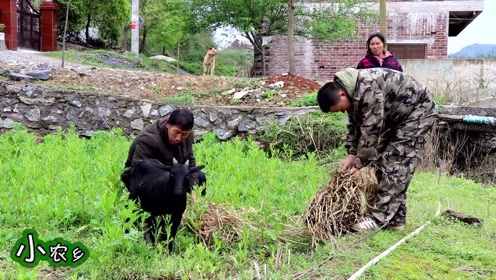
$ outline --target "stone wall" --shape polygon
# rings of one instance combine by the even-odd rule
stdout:
[[[0,129],[11,128],[14,121],[24,124],[29,130],[43,135],[53,132],[58,128],[67,128],[73,123],[80,135],[91,136],[93,131],[102,130],[109,130],[115,127],[121,127],[125,135],[135,135],[146,125],[159,118],[167,117],[177,106],[150,101],[111,95],[82,93],[75,91],[50,90],[31,85],[20,86],[7,82],[1,82],[0,87]],[[293,116],[301,115],[316,111],[318,107],[300,108],[261,108],[225,106],[221,107],[209,106],[188,106],[193,112],[195,116],[195,134],[200,135],[206,132],[214,132],[220,140],[226,140],[240,134],[255,134],[261,131],[273,120],[282,125]]]
[[[0,130],[11,128],[14,122],[21,122],[31,131],[44,135],[54,132],[59,128],[68,128],[72,123],[80,135],[90,137],[94,131],[111,129],[117,127],[122,128],[125,135],[134,136],[147,124],[159,118],[168,116],[177,106],[152,101],[109,95],[84,93],[73,91],[51,90],[31,85],[19,86],[9,82],[1,82],[0,87]],[[275,121],[282,126],[293,116],[304,115],[319,109],[315,107],[295,108],[272,107],[264,108],[225,106],[188,106],[195,114],[195,134],[200,135],[206,132],[214,132],[220,140],[227,140],[235,136],[261,133],[271,121]],[[461,172],[478,177],[483,176],[485,181],[496,182],[496,135],[495,131],[481,131],[480,124],[472,124],[459,129],[446,122],[442,128],[442,138],[434,139],[438,144],[436,152],[441,160],[447,158],[453,167],[453,172]],[[496,116],[496,108],[478,108],[458,106],[440,106],[440,114],[464,115],[469,114],[483,116]],[[478,130],[467,131],[470,127],[479,128]]]

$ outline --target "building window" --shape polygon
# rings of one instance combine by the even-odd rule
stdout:
[[[424,59],[427,57],[426,54],[427,45],[425,44],[403,43],[388,43],[387,47],[389,51],[393,52],[397,59]]]

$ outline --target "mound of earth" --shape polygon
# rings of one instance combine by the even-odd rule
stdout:
[[[277,75],[264,78],[236,78],[230,77],[208,76],[179,75],[167,73],[139,71],[91,67],[53,68],[50,80],[41,82],[33,81],[18,81],[14,83],[24,83],[41,84],[45,86],[88,92],[93,92],[107,94],[113,94],[179,104],[183,102],[191,104],[216,105],[274,106],[287,106],[293,101],[309,93],[315,92],[320,86],[319,82],[300,76]],[[7,68],[7,67],[0,62],[0,68]],[[0,77],[1,80],[8,80],[8,77]]]

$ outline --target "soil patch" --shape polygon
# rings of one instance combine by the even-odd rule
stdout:
[[[271,106],[287,106],[293,101],[309,93],[317,91],[320,86],[320,82],[300,76],[278,75],[263,78],[241,78],[210,76],[178,75],[176,74],[91,67],[54,68],[50,80],[43,82],[30,82],[20,81],[11,83],[22,84],[36,84],[63,89],[120,95],[172,103],[171,99],[185,100],[185,96],[191,96],[190,104],[217,105]],[[246,91],[252,92],[244,98],[234,98],[235,92]],[[12,66],[0,62],[0,68],[13,70]],[[10,79],[7,77],[0,77],[3,82]],[[27,72],[30,69],[22,69]]]

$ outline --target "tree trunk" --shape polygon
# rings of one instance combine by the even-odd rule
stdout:
[[[142,53],[144,52],[146,45],[147,30],[146,26],[143,26],[143,35],[139,49],[139,52]]]
[[[91,19],[91,14],[88,14],[87,17],[87,21],[85,29],[85,37],[86,35],[85,42],[85,47],[88,47],[89,41],[89,30]]]
[[[290,76],[296,76],[295,56],[294,55],[294,35],[295,13],[295,9],[294,0],[288,0],[288,34],[287,38],[288,42],[287,41],[288,49],[289,73]]]
[[[130,24],[129,24],[125,26],[123,32],[123,36],[121,48],[122,50],[129,51],[128,46],[128,38],[129,34],[128,34],[130,30]]]
[[[266,59],[264,47],[263,42],[263,38],[259,33],[255,38],[255,47],[259,50],[261,55],[262,69],[262,76],[266,76],[267,74]]]

